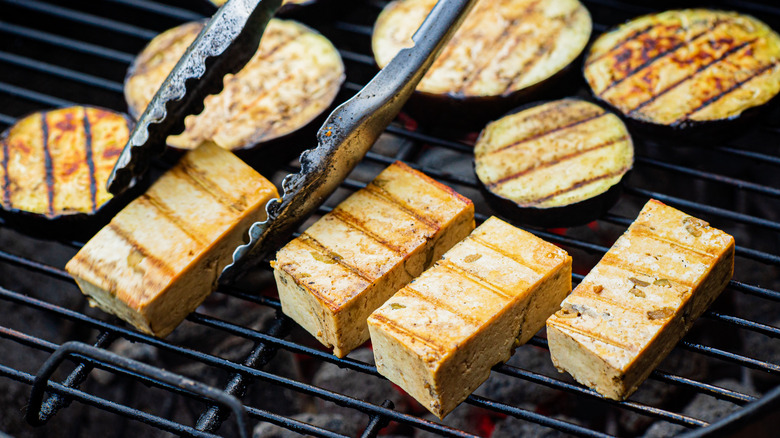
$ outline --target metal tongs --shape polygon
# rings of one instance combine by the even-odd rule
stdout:
[[[276,251],[302,222],[329,197],[363,157],[400,110],[440,52],[477,0],[439,0],[412,38],[414,45],[401,51],[358,93],[333,111],[318,132],[318,145],[300,155],[301,171],[285,176],[282,184],[283,196],[266,204],[267,220],[253,224],[249,231],[249,242],[238,247],[233,254],[233,263],[227,266],[220,277],[221,283],[231,283]],[[230,0],[219,10],[182,58],[143,114],[109,179],[109,190],[116,193],[125,189],[145,168],[152,152],[162,152],[167,135],[182,130],[184,117],[202,109],[205,95],[221,90],[223,76],[240,61],[228,62],[223,59],[240,52],[246,58],[241,64],[245,64],[257,48],[262,31],[270,18],[270,13],[279,6],[280,0]],[[186,90],[186,81],[197,81],[197,88]],[[204,61],[211,56],[218,56],[208,67]],[[211,70],[217,64],[220,70]]]

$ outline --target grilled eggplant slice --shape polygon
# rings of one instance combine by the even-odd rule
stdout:
[[[129,322],[141,331],[162,337],[168,334],[211,293],[222,270],[232,259],[232,252],[242,241],[252,223],[266,219],[265,205],[269,200],[278,196],[275,186],[230,152],[210,143],[205,143],[198,148],[185,154],[177,165],[160,177],[150,188],[121,211],[82,248],[66,265],[66,270],[73,276],[90,303]]]
[[[740,119],[749,109],[759,107],[769,102],[780,90],[780,36],[765,24],[751,16],[730,12],[697,9],[669,11],[643,16],[622,25],[598,38],[589,50],[584,69],[585,78],[596,96],[626,116],[641,123],[670,128],[688,128],[713,122]]]
[[[372,183],[352,195],[323,217],[278,252],[273,266],[283,312],[297,322],[325,345],[334,348],[334,354],[340,358],[369,339],[366,317],[399,289],[474,229],[474,210],[472,202],[432,179],[398,161],[379,174]]]
[[[91,227],[108,219],[115,208],[107,206],[113,197],[106,189],[106,181],[132,129],[132,122],[126,115],[105,109],[93,107],[75,106],[66,108],[35,113],[21,119],[0,136],[0,182],[3,188],[2,209],[12,221],[25,228],[45,233],[65,230],[72,238],[75,232],[88,232]]]
[[[486,111],[492,116],[500,114],[515,106],[518,100],[550,84],[550,80],[559,76],[583,51],[589,39],[592,25],[590,15],[578,0],[503,0],[499,1],[481,0],[474,8],[420,83],[416,90],[429,101],[440,101],[443,109],[457,107],[479,117]],[[377,18],[372,39],[372,47],[377,64],[382,68],[403,48],[412,45],[412,35],[436,3],[436,0],[398,0],[390,3]]]
[[[620,192],[620,181],[633,165],[633,144],[625,125],[617,116],[592,103],[577,99],[565,99],[531,106],[517,111],[489,124],[482,132],[475,146],[475,169],[488,200],[496,209],[525,223],[547,227],[570,226],[586,223],[599,217],[615,203]]]
[[[732,236],[680,211],[651,199],[644,207],[635,221],[562,304],[562,308],[547,320],[547,334],[553,363],[561,372],[566,371],[578,381],[610,399],[622,400],[630,396],[681,339],[697,319],[725,288],[732,276],[734,267],[734,240]]]
[[[187,117],[183,134],[168,137],[167,144],[176,149],[193,149],[205,141],[212,141],[222,147],[234,151],[242,150],[289,135],[306,126],[330,106],[336,96],[345,77],[343,63],[337,50],[326,38],[306,26],[293,21],[273,19],[268,25],[257,53],[238,74],[226,76],[224,91],[205,99],[205,109],[201,114]],[[139,117],[159,87],[203,27],[203,23],[191,22],[169,30],[156,37],[139,55],[131,66],[125,84],[125,96],[132,116]]]
[[[443,418],[489,377],[491,366],[509,359],[514,348],[526,342],[542,328],[547,317],[557,310],[560,303],[571,291],[572,259],[565,251],[492,216],[448,252],[435,265],[393,296],[369,317],[368,322],[378,371],[405,390],[439,418]]]

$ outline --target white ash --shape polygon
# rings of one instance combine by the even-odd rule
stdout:
[[[740,406],[703,394],[698,394],[682,411],[683,414],[712,423],[740,409]],[[660,438],[677,435],[689,429],[682,426],[662,421],[656,421],[647,431],[643,436],[647,438]],[[724,379],[713,382],[713,385],[729,389],[751,395],[757,395],[757,392],[752,385],[746,384],[733,379]]]
[[[308,424],[326,429],[330,431],[349,436],[356,436],[360,431],[357,425],[353,422],[348,421],[338,414],[319,414],[303,413],[291,417],[291,418]],[[253,434],[253,438],[299,438],[301,434],[270,423],[261,423],[255,427]]]

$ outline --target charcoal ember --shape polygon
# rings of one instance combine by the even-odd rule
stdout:
[[[330,431],[349,436],[356,436],[360,431],[358,425],[337,414],[319,414],[303,413],[291,417],[291,418],[308,424],[326,429]],[[253,435],[254,438],[297,438],[301,436],[300,434],[271,423],[261,423],[254,428]]]
[[[698,394],[692,400],[682,411],[683,414],[712,423],[732,413],[740,408],[738,405],[703,394]],[[647,438],[659,438],[677,435],[688,430],[683,426],[661,421],[657,421],[646,432],[643,436]],[[724,379],[713,382],[713,385],[733,390],[738,392],[756,396],[758,395],[756,390],[751,384],[745,384],[733,379]]]
[[[423,418],[427,420],[445,425],[468,433],[481,435],[482,420],[484,420],[488,412],[463,402],[442,420],[439,419],[432,414],[426,414]],[[434,433],[419,429],[414,429],[414,438],[431,438],[440,437],[440,434]]]
[[[403,396],[388,380],[360,372],[343,369],[332,363],[324,363],[313,376],[312,383],[316,386],[365,401],[379,406],[386,400],[392,401],[396,410],[403,411],[406,405]],[[368,423],[369,417],[365,413],[352,409],[339,406],[317,398],[316,405],[317,411],[322,413],[339,415],[353,423],[363,427]],[[367,348],[359,348],[349,353],[348,358],[374,365],[373,352]]]
[[[685,400],[691,397],[685,397],[686,389],[682,386],[649,378],[640,387],[628,400],[650,406],[659,407],[674,405],[677,400]],[[707,380],[708,372],[708,362],[704,356],[693,354],[680,349],[675,349],[670,354],[657,368],[672,374],[689,378],[699,381]],[[618,421],[621,428],[630,435],[639,434],[653,423],[654,419],[648,416],[639,414],[630,410],[621,409],[618,414]],[[683,406],[674,406],[678,409]]]
[[[497,422],[491,438],[505,438],[524,437],[547,438],[554,438],[568,437],[573,436],[562,431],[535,423],[511,417],[508,417]],[[553,418],[574,424],[579,425],[579,420],[562,415],[553,415]]]
[[[493,371],[489,379],[476,390],[475,394],[492,400],[512,405],[527,404],[534,405],[549,404],[562,394],[557,390],[519,378]],[[560,374],[553,365],[547,350],[531,346],[520,346],[506,364],[508,365],[558,379],[568,375]]]

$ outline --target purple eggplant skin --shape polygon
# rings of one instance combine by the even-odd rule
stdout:
[[[623,182],[631,175],[631,164],[620,179],[605,191],[597,195],[566,205],[542,208],[530,205],[523,205],[511,199],[496,193],[477,176],[479,188],[488,203],[495,211],[503,216],[523,224],[544,228],[572,227],[586,224],[600,218],[611,209],[619,199],[623,188]],[[613,117],[614,123],[620,123],[619,117],[613,112],[601,108],[597,104],[584,99],[576,98],[568,98],[563,100],[553,101],[541,101],[529,103],[514,109],[503,116],[497,121],[530,109],[541,106],[558,104],[562,102],[579,102],[588,104],[599,108],[603,114]],[[623,126],[624,135],[629,139],[628,146],[633,149],[628,128]],[[475,175],[477,164],[475,158],[474,163]]]

